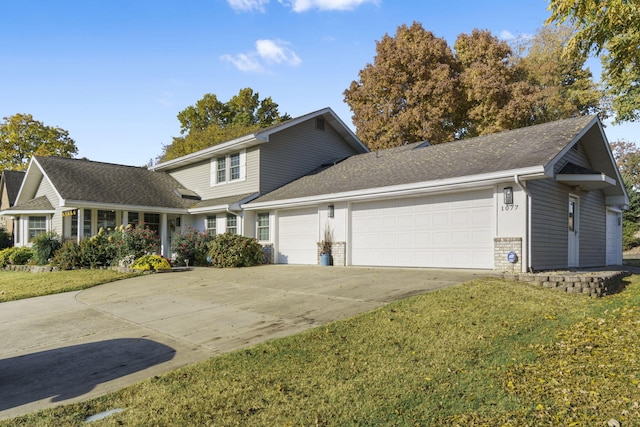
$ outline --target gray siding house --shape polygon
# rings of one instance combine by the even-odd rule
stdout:
[[[597,116],[575,118],[433,146],[425,142],[371,153],[330,109],[324,109],[155,166],[152,170],[73,159],[33,158],[14,206],[4,211],[20,226],[15,244],[28,244],[30,236],[53,229],[67,238],[81,239],[105,228],[131,223],[151,225],[161,236],[163,254],[170,257],[173,237],[188,227],[215,234],[229,232],[256,237],[264,246],[271,247],[272,263],[318,264],[320,241],[331,235],[333,264],[337,265],[472,268],[524,271],[622,264],[621,212],[629,202],[602,128]]]

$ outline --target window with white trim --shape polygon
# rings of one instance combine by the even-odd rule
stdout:
[[[246,151],[241,151],[212,159],[211,164],[211,185],[218,185],[246,180]]]
[[[207,216],[206,221],[206,230],[208,235],[214,237],[216,236],[216,217],[215,215],[213,216]]]
[[[269,241],[269,213],[258,213],[257,218],[257,226],[256,230],[257,240],[262,241]]]
[[[237,234],[237,216],[233,214],[227,214],[226,219],[226,232],[232,234]]]
[[[28,221],[28,236],[29,240],[31,240],[39,235],[46,233],[46,216],[29,216]]]

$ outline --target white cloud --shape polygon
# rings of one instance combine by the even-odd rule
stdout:
[[[277,40],[261,39],[256,42],[256,50],[252,52],[238,54],[234,55],[226,54],[221,56],[220,59],[231,63],[241,71],[260,73],[267,71],[266,64],[283,64],[291,66],[298,66],[302,61],[294,51],[289,47],[290,43],[282,40]]]
[[[276,64],[284,63],[292,66],[296,66],[300,64],[301,60],[293,50],[288,47],[290,43],[280,40],[273,40],[263,39],[256,42],[256,47],[258,55],[266,61],[270,63],[278,63]]]
[[[269,3],[269,0],[227,0],[230,7],[235,10],[241,12],[253,12],[251,11],[265,12],[265,5]]]
[[[320,10],[352,10],[366,3],[378,4],[380,0],[278,0],[280,3],[291,7],[294,12],[304,12],[311,9],[316,8]]]
[[[237,68],[241,71],[248,72],[253,72],[260,73],[265,71],[264,67],[260,63],[255,57],[255,54],[249,54],[239,53],[241,54],[232,55],[226,54],[221,56],[220,59],[225,61],[230,62]]]
[[[529,34],[518,34],[517,36],[507,30],[502,30],[498,38],[505,41],[509,42],[516,41],[525,41],[529,40],[533,38],[533,35]]]
[[[507,30],[504,30],[500,33],[499,38],[499,39],[508,41],[513,40],[516,38],[512,33]]]

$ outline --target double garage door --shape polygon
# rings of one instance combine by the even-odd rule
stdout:
[[[493,238],[494,234],[493,193],[490,189],[445,195],[358,203],[352,205],[351,220],[351,265],[367,266],[426,267],[455,268],[493,268]],[[280,211],[278,220],[279,240],[278,262],[293,264],[316,264],[320,225],[318,218],[318,207]]]
[[[458,268],[493,268],[493,192],[488,190],[427,197],[399,199],[354,204],[352,212],[352,265]]]

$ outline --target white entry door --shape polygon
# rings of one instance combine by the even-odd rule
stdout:
[[[568,267],[575,267],[579,266],[579,198],[574,196],[569,196],[568,211]]]

